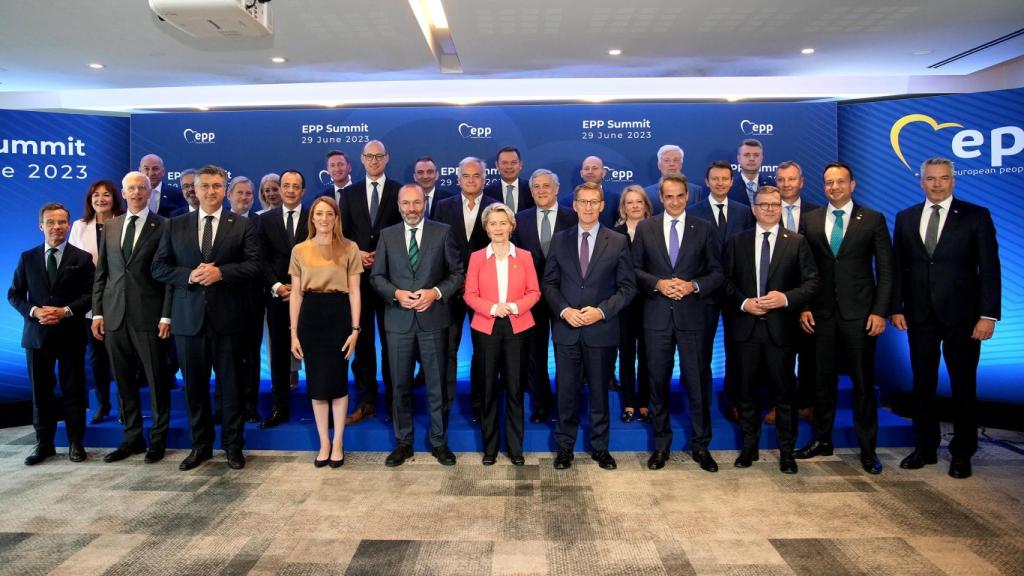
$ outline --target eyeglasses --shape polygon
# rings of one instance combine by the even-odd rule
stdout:
[[[578,205],[585,208],[595,208],[601,204],[603,200],[584,200],[578,199],[574,201]]]
[[[781,208],[782,204],[777,202],[775,203],[761,202],[763,203],[756,203],[755,206],[762,210],[767,211],[772,210],[776,210]]]
[[[365,159],[369,161],[381,161],[388,157],[388,153],[380,154],[367,154],[365,153],[361,155]]]

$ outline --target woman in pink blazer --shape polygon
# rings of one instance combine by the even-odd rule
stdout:
[[[522,363],[525,332],[535,325],[530,309],[540,300],[539,284],[531,253],[515,247],[509,240],[515,227],[515,215],[509,207],[498,202],[485,207],[480,219],[491,241],[487,247],[472,254],[467,269],[464,299],[474,313],[471,323],[474,355],[481,355],[476,360],[483,368],[484,375],[481,423],[484,448],[483,465],[493,465],[496,461],[499,445],[498,404],[500,395],[499,372],[507,389],[505,426],[508,454],[513,465],[524,465],[523,450],[524,416],[523,410]]]

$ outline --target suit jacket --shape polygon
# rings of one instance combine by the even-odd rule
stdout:
[[[929,258],[920,235],[920,219],[926,203],[911,206],[897,214],[894,234],[896,273],[892,313],[903,313],[911,324],[926,319],[931,312],[945,325],[973,324],[981,317],[999,319],[1001,315],[1001,273],[995,229],[988,209],[954,198],[933,254]]]
[[[24,318],[21,346],[27,349],[41,349],[47,341],[61,345],[77,345],[84,346],[86,342],[85,315],[90,309],[90,298],[95,268],[90,254],[67,243],[60,261],[54,286],[50,286],[46,269],[46,245],[40,245],[21,254],[8,293],[8,301]],[[55,325],[42,325],[30,315],[32,308],[43,306],[70,307],[73,316]]]
[[[428,219],[436,220],[437,205],[441,201],[447,198],[449,198],[455,195],[455,193],[449,190],[437,187],[435,187],[432,199],[430,203],[430,209],[426,215]]]
[[[653,184],[643,187],[653,205],[652,214],[657,214],[664,211],[664,208],[660,198],[660,185],[658,181]],[[688,206],[694,204],[707,195],[703,193],[703,187],[688,180],[687,184],[688,202]],[[618,206],[618,202],[615,203],[616,211]]]
[[[81,219],[74,221],[66,239],[68,243],[87,252],[92,256],[94,265],[96,265],[99,251],[96,228],[97,222],[95,218],[87,223]]]
[[[366,179],[362,179],[344,188],[340,207],[344,235],[355,242],[361,251],[372,252],[378,244],[378,238],[381,230],[402,221],[398,206],[398,193],[402,184],[388,176],[380,193],[380,198],[376,220],[371,222],[367,196]]]
[[[513,237],[513,241],[517,247],[527,250],[532,256],[535,269],[540,277],[545,270],[546,258],[542,250],[537,223],[537,207],[533,207],[516,213],[516,227]],[[557,210],[552,235],[560,231],[577,226],[578,218],[574,210],[556,204],[553,209]]]
[[[471,236],[467,241],[465,223],[463,216],[463,195],[459,193],[451,197],[436,203],[435,220],[451,227],[454,241],[458,250],[460,260],[464,270],[468,263],[470,254],[487,246],[490,240],[481,222],[481,217],[485,207],[498,201],[481,193],[478,199],[479,207]]]
[[[756,220],[753,215],[749,204],[738,204],[730,198],[728,204],[726,215],[726,226],[725,241],[741,232],[751,229],[756,225]],[[706,196],[697,203],[687,207],[686,212],[689,215],[711,223],[713,232],[718,239],[718,227],[717,222],[718,210]],[[724,251],[725,243],[721,243],[720,250]]]
[[[303,207],[298,217],[295,221],[294,239],[288,237],[284,219],[284,206],[267,211],[259,217],[259,235],[261,239],[263,284],[268,291],[275,283],[290,284],[291,279],[288,271],[293,247],[308,238],[308,208]]]
[[[665,238],[664,225],[665,212],[644,220],[637,225],[632,245],[632,258],[639,291],[644,299],[644,328],[655,330],[684,330],[701,331],[706,329],[706,312],[708,304],[723,284],[723,275],[720,260],[720,251],[712,224],[695,217],[687,217],[682,235],[678,257],[675,266],[671,264]],[[665,278],[678,278],[697,282],[700,292],[676,301],[668,298],[656,290],[657,281]]]
[[[889,316],[894,278],[892,245],[884,215],[853,203],[850,221],[844,223],[846,229],[838,255],[833,255],[825,230],[826,212],[833,209],[830,205],[802,215],[800,227],[810,246],[819,274],[821,285],[816,297],[807,307],[816,315],[828,318],[837,313],[844,320],[865,319],[870,313],[885,317]]]
[[[335,187],[332,181],[331,183],[327,185],[308,202],[303,202],[304,206],[308,206],[316,198],[323,196],[327,196],[336,201],[339,199],[335,197]],[[343,197],[345,190],[352,186],[353,182],[350,178],[349,183],[339,191]],[[389,179],[385,181],[385,188],[387,185]],[[365,184],[365,179],[363,181]]]
[[[450,303],[460,293],[465,277],[464,270],[450,229],[447,225],[423,219],[422,238],[419,245],[420,260],[415,273],[410,265],[404,223],[391,226],[381,231],[374,263],[370,273],[370,283],[385,303],[385,326],[388,331],[405,332],[416,329],[420,331],[433,331],[448,328],[451,323]],[[437,287],[443,296],[422,313],[403,308],[394,298],[395,291],[399,289],[413,291]]]
[[[106,330],[116,330],[126,326],[138,331],[156,332],[160,318],[171,318],[172,288],[156,280],[152,277],[151,266],[162,236],[168,225],[168,220],[150,211],[129,258],[125,261],[121,248],[121,238],[128,214],[121,215],[108,222],[104,228],[103,249],[99,257],[92,294],[93,316],[103,316]]]
[[[568,307],[579,309],[588,306],[598,307],[605,317],[593,325],[575,328],[559,318],[554,322],[553,341],[560,345],[571,345],[581,342],[588,346],[617,347],[620,340],[619,312],[631,302],[637,291],[627,238],[602,225],[595,237],[586,277],[581,273],[577,240],[577,226],[553,234],[542,283],[542,293],[555,317]]]
[[[476,251],[471,255],[466,276],[464,300],[474,312],[471,322],[472,329],[491,335],[495,319],[490,313],[490,309],[499,301],[499,292],[496,257],[486,258],[486,248]],[[533,259],[529,252],[518,247],[514,257],[509,256],[506,301],[516,305],[519,313],[508,316],[515,335],[534,326],[535,322],[530,310],[540,299],[539,282],[533,264]]]
[[[517,184],[518,196],[516,200],[515,212],[519,212],[535,206],[528,180],[520,177]],[[504,203],[505,199],[505,183],[500,177],[495,181],[488,185],[484,189],[484,194],[500,202]]]
[[[731,238],[727,243],[724,260],[727,298],[728,306],[732,307],[733,313],[726,315],[726,321],[730,323],[730,333],[732,341],[741,342],[749,340],[757,322],[765,321],[773,344],[780,346],[796,346],[799,312],[813,297],[819,286],[818,273],[811,250],[805,238],[798,234],[789,231],[780,225],[779,232],[769,266],[767,290],[784,292],[788,302],[788,307],[773,310],[761,318],[739,310],[745,299],[758,297],[758,282],[755,263],[755,236],[760,232],[758,228],[747,230]]]
[[[736,202],[747,205],[751,204],[746,187],[741,174],[735,171],[733,179],[733,184],[728,194],[730,202]],[[774,177],[763,174],[758,175],[758,187],[767,185],[774,186],[777,185]]]
[[[159,203],[158,215],[169,218],[182,213],[182,210],[188,210],[188,205],[184,197],[180,188],[172,184],[164,182],[161,187],[161,197]]]
[[[172,333],[176,335],[193,336],[198,334],[206,321],[219,334],[231,334],[239,332],[245,324],[239,321],[248,310],[248,298],[245,293],[251,283],[259,278],[261,270],[260,247],[255,223],[250,219],[235,215],[223,209],[212,249],[211,263],[220,268],[222,280],[208,287],[189,283],[189,274],[203,261],[199,240],[199,211],[177,217],[169,221],[151,266],[154,279],[172,285]]]

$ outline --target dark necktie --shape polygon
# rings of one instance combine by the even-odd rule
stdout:
[[[378,182],[372,182],[372,192],[370,204],[370,209],[371,223],[375,222],[377,216],[379,205],[379,199]]]
[[[430,217],[430,213],[432,194],[426,196],[426,198],[425,213],[428,218]]]
[[[509,183],[506,187],[505,202],[508,207],[515,213],[516,209],[515,204],[514,187]]]
[[[201,251],[204,262],[209,262],[212,254],[213,236],[213,222],[214,216],[210,215],[205,216],[205,221],[202,238]]]
[[[720,203],[716,204],[718,211],[716,222],[716,230],[719,241],[724,247],[727,237],[727,227],[728,223],[725,211],[724,210],[725,206],[724,203]]]
[[[834,210],[833,212],[835,216],[835,223],[832,230],[830,241],[830,247],[834,256],[837,256],[840,249],[843,237],[843,230],[844,226],[843,221],[844,212],[841,210]]]
[[[47,251],[47,259],[46,266],[49,283],[52,288],[56,281],[58,267],[55,255],[58,249],[50,247]]]
[[[582,238],[579,257],[580,263],[581,276],[585,277],[586,276],[589,264],[590,251],[588,239],[590,235],[589,232],[582,232]]]
[[[290,241],[294,243],[295,233],[294,210],[289,210],[287,213],[287,219],[286,228],[288,235]]]
[[[134,215],[131,215],[125,230],[121,248],[124,261],[127,262],[132,254],[135,235],[136,223],[138,216]]]
[[[933,255],[938,239],[938,231],[939,227],[941,206],[936,204],[931,205],[932,213],[926,226],[925,241],[924,241],[926,250],[929,256]]]
[[[761,247],[759,278],[759,296],[763,296],[767,293],[768,275],[770,266],[771,250],[769,240],[770,232],[764,232]]]
[[[543,215],[541,223],[540,238],[541,249],[544,256],[546,257],[550,246],[552,231],[549,215],[552,210],[550,209],[542,209],[541,211]]]
[[[417,228],[411,228],[410,233],[409,248],[408,248],[410,264],[414,274],[417,270],[420,259],[418,244],[416,240],[416,234]]]
[[[678,259],[679,245],[680,244],[678,231],[676,227],[678,223],[678,219],[673,219],[671,223],[669,243],[669,256],[672,267],[674,268]]]

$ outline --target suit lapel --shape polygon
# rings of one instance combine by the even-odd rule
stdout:
[[[155,232],[157,227],[157,223],[152,213],[146,220],[145,224],[140,232],[138,240],[134,244],[132,251],[126,264],[132,261],[145,243],[150,242],[155,236]],[[121,238],[121,228],[124,224],[124,220],[120,220],[116,238]]]
[[[790,240],[793,233],[788,231],[785,227],[780,224],[779,229],[779,234],[776,240],[776,245],[770,260],[768,275],[769,281],[778,268],[784,257],[784,255],[790,244]]]
[[[30,278],[34,275],[38,275],[43,280],[42,284],[45,288],[45,300],[48,301],[52,287],[50,286],[45,264],[46,252],[48,245],[44,243],[33,252],[32,256],[27,264],[29,268],[27,273]]]
[[[202,261],[202,253],[198,235],[199,235],[199,221],[200,211],[196,210],[189,214],[186,228],[188,245],[194,247],[195,253],[199,255],[199,260]]]
[[[592,273],[594,264],[596,262],[601,258],[607,246],[610,232],[608,228],[602,225],[599,229],[595,239],[595,245],[591,251],[591,255],[588,266],[588,276]]]
[[[107,245],[112,241],[118,244],[113,247],[115,253],[119,254],[118,259],[120,259],[122,264],[128,264],[124,260],[120,244],[120,240],[122,235],[126,220],[130,215],[126,213],[111,221],[104,230],[104,235]]]
[[[221,214],[221,220],[217,228],[211,254],[211,262],[216,261],[221,252],[221,247],[231,232],[231,230],[235,225],[238,218],[244,218],[244,217],[236,215],[225,209]]]
[[[951,204],[944,223],[935,248],[935,252],[939,252],[944,246],[948,244],[945,239],[950,235],[949,233],[955,230],[960,222],[960,206],[957,200],[954,198]],[[920,241],[920,233],[914,234]],[[926,203],[921,207],[924,211]],[[922,239],[921,246],[924,246]]]
[[[851,238],[857,234],[859,234],[862,227],[863,209],[854,203],[851,208],[851,214],[849,220],[846,224],[846,228],[840,245],[839,254],[843,254],[844,251]]]
[[[663,212],[661,215],[654,218],[657,222],[655,233],[655,239],[657,242],[657,251],[662,256],[664,263],[669,269],[674,269],[668,253],[666,240],[664,230],[664,220],[666,216]]]

